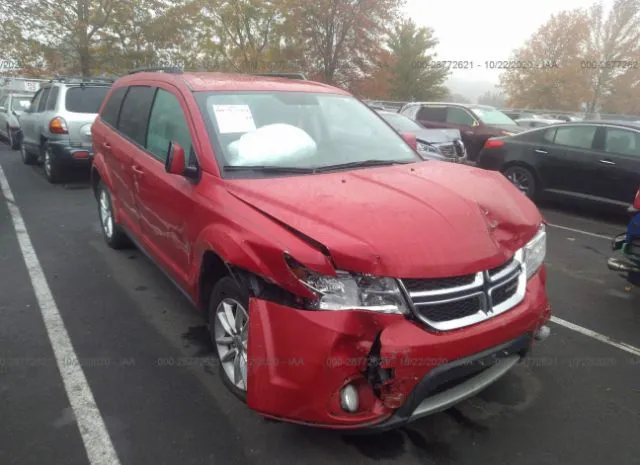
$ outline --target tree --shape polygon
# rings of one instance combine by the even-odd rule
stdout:
[[[590,32],[587,41],[585,60],[597,64],[593,67],[585,69],[590,85],[590,93],[587,108],[588,112],[598,112],[601,101],[614,91],[614,84],[628,85],[624,80],[619,79],[625,72],[624,61],[630,61],[635,56],[640,48],[640,2],[636,0],[616,0],[607,16],[601,3],[595,5],[591,8],[589,16],[590,22]]]
[[[349,90],[356,95],[362,98],[381,100],[385,100],[390,98],[390,94],[391,84],[394,78],[392,71],[395,65],[395,58],[386,50],[380,50],[378,59],[376,61],[376,65],[371,74],[362,77],[356,80],[350,85]]]
[[[438,43],[434,36],[432,29],[417,26],[412,20],[405,20],[397,23],[389,38],[388,45],[394,59],[392,70],[392,82],[390,92],[392,98],[398,100],[433,100],[441,98],[449,93],[444,84],[449,73],[448,68],[435,66],[436,55],[432,50]]]
[[[381,44],[381,38],[386,32],[388,27],[397,17],[404,0],[289,0],[286,5],[291,13],[287,20],[292,23],[290,27],[301,37],[300,43],[309,73],[328,83],[346,85],[368,73],[375,67],[375,63]]]
[[[448,99],[449,100],[453,103],[457,103],[468,104],[472,103],[470,99],[463,95],[457,93],[453,93],[452,95],[451,93]]]
[[[478,103],[480,104],[492,106],[498,108],[504,107],[505,103],[505,98],[502,93],[498,92],[487,91],[483,95],[478,98]]]
[[[513,107],[534,108],[552,108],[562,110],[578,110],[589,94],[588,76],[580,66],[581,57],[589,34],[589,16],[584,10],[578,9],[553,15],[527,42],[524,46],[514,52],[512,59],[515,65],[501,74],[500,87],[508,97],[508,105]]]

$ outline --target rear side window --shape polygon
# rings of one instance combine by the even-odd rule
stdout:
[[[44,111],[47,99],[50,92],[50,88],[48,87],[44,89],[38,106],[37,111],[40,112]]]
[[[161,161],[165,161],[167,157],[170,142],[177,142],[184,150],[186,154],[190,154],[192,142],[187,123],[178,99],[172,94],[162,89],[158,89],[149,120],[148,134],[146,146],[148,151]]]
[[[469,113],[464,110],[460,108],[454,107],[449,107],[447,110],[447,117],[446,121],[450,123],[471,126],[474,124],[475,120]]]
[[[117,128],[121,133],[140,145],[144,147],[146,144],[147,124],[156,89],[149,86],[131,86],[126,94],[123,101],[119,119],[117,124]]]
[[[604,146],[604,150],[609,153],[637,156],[640,157],[640,133],[633,131],[622,129],[607,127]]]
[[[418,112],[416,119],[419,120],[431,121],[440,122],[445,122],[447,118],[447,114],[446,107],[432,107],[422,106]]]
[[[45,110],[53,110],[55,109],[59,93],[59,87],[56,86],[51,89]]]
[[[99,87],[88,87],[72,87],[67,90],[65,100],[65,109],[70,112],[92,114],[97,114],[104,98],[110,87],[103,86]]]
[[[121,87],[114,90],[109,97],[103,109],[101,116],[102,120],[110,125],[115,128],[118,122],[118,118],[123,100],[127,90],[127,87]]]
[[[570,126],[566,127],[558,128],[555,139],[555,144],[584,149],[590,149],[592,146],[597,127],[595,126]]]

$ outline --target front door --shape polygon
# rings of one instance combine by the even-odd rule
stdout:
[[[20,123],[23,143],[28,150],[34,152],[36,149],[35,120],[37,117],[37,110],[44,93],[44,89],[40,89],[34,96],[31,102],[29,109],[23,113],[20,119]]]
[[[183,288],[187,288],[192,257],[192,238],[188,226],[195,205],[194,198],[197,185],[185,177],[166,173],[165,166],[170,142],[177,142],[185,151],[189,163],[196,163],[195,150],[186,111],[186,104],[176,89],[168,88],[158,88],[149,119],[145,151],[136,154],[132,164],[135,188],[136,202],[145,246],[149,251]]]

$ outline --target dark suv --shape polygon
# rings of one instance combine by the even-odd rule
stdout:
[[[426,128],[455,128],[460,130],[469,161],[475,162],[487,139],[491,137],[507,136],[522,132],[524,129],[502,112],[490,106],[468,104],[433,102],[418,102],[407,104],[401,108],[400,113],[414,119]]]

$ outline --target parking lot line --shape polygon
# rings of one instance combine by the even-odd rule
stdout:
[[[589,236],[604,239],[611,241],[612,237],[594,233],[583,231],[581,230],[568,227],[550,223],[547,223],[547,226],[572,232]]]
[[[550,320],[557,324],[577,332],[624,351],[640,357],[640,349],[623,342],[616,341],[609,337],[575,324],[554,316],[552,316]]]
[[[73,410],[89,461],[93,465],[121,465],[105,424],[72,345],[71,341],[31,241],[23,219],[3,170],[0,165],[0,188],[6,200],[21,251],[44,322],[46,329],[70,404]]]

